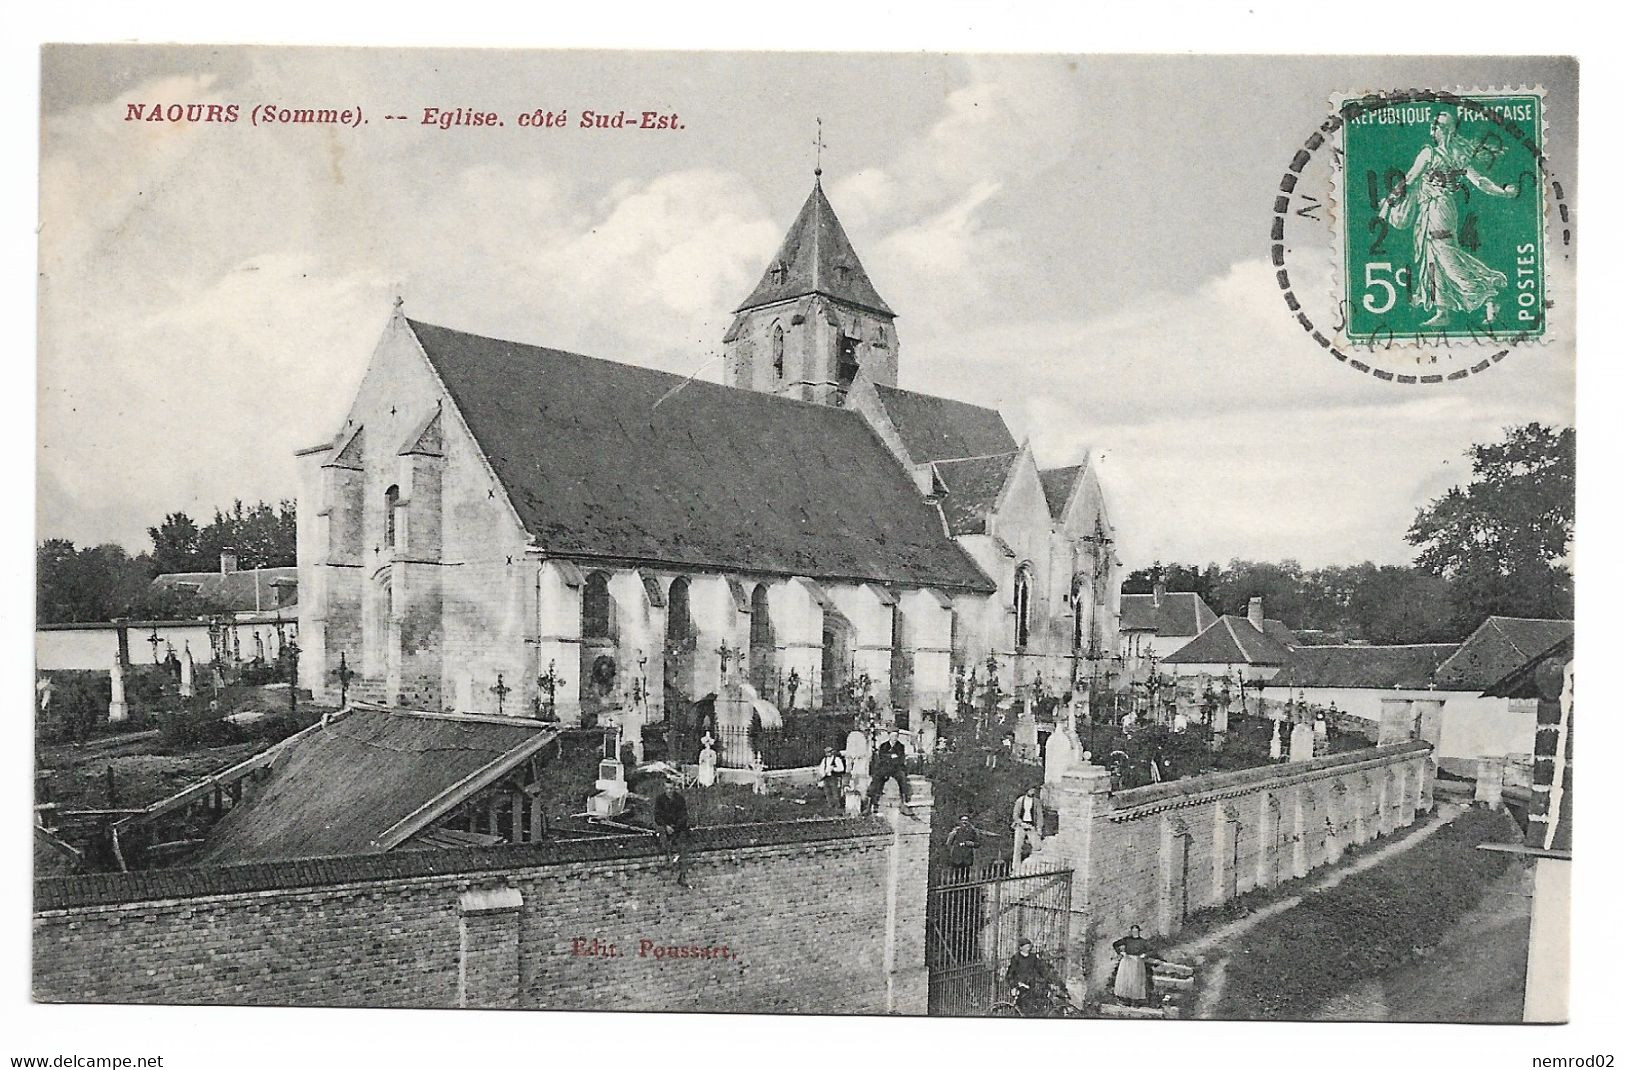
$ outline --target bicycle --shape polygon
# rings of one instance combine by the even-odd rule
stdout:
[[[1020,987],[1010,989],[1010,998],[996,1002],[989,1008],[988,1017],[1033,1017],[1058,1018],[1085,1017],[1085,1012],[1072,1003],[1062,987],[1054,982],[1045,986],[1042,1005],[1037,1014],[1029,1014],[1022,1010],[1017,1000],[1020,994]]]

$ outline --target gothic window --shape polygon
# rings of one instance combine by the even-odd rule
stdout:
[[[1073,600],[1073,645],[1075,653],[1080,653],[1084,651],[1086,644],[1086,626],[1084,590],[1081,580],[1074,583]]]
[[[784,332],[781,325],[775,324],[773,329],[772,344],[773,366],[778,379],[784,379]]]
[[[582,596],[582,635],[584,639],[613,639],[613,605],[608,588],[608,575],[602,572],[595,572],[587,577]]]
[[[1014,587],[1015,631],[1015,645],[1018,650],[1024,650],[1028,645],[1030,636],[1031,616],[1031,595],[1032,579],[1030,566],[1022,565],[1016,572]]]
[[[396,511],[399,503],[399,486],[392,485],[386,489],[384,496],[385,516],[385,529],[384,542],[386,546],[392,549],[396,547],[397,533]]]
[[[849,383],[855,378],[858,370],[858,359],[857,352],[859,339],[842,334],[838,339],[837,352],[837,375],[840,382],[844,384]]]

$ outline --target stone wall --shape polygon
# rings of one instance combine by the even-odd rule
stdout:
[[[42,879],[36,883],[33,929],[35,999],[50,1002],[96,1002],[858,1013],[924,1013],[926,996],[923,941],[930,784],[915,784],[917,821],[904,818],[800,821],[701,830],[695,834],[689,890],[676,885],[650,837],[635,836],[475,850],[411,852],[229,867]]]
[[[1060,831],[1029,859],[1027,865],[1060,864],[1074,867],[1072,976],[1094,990],[1106,982],[1113,962],[1109,944],[1137,923],[1148,937],[1178,934],[1192,915],[1252,890],[1272,886],[1340,860],[1348,849],[1409,825],[1432,807],[1433,749],[1424,742],[1407,742],[1292,763],[1187,779],[1111,793],[1109,773],[1097,765],[1076,766],[1047,788],[1047,798],[1058,814]]]

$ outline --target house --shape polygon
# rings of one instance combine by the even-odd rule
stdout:
[[[239,569],[237,555],[229,550],[220,554],[220,569],[215,572],[165,573],[154,577],[150,585],[153,589],[190,592],[197,595],[220,612],[231,614],[265,614],[280,610],[290,619],[295,616],[298,590],[298,568],[293,566]]]
[[[398,301],[348,413],[332,439],[300,452],[299,566],[302,685],[331,700],[341,655],[357,674],[351,695],[418,709],[585,718],[643,701],[656,709],[712,693],[737,673],[780,707],[817,708],[871,698],[914,715],[952,703],[955,670],[995,658],[1006,688],[1039,678],[1071,680],[1117,642],[1115,538],[1090,464],[1044,471],[995,410],[899,387],[896,315],[876,291],[817,181],[782,245],[724,336],[725,383],[718,384],[407,319]]]
[[[1119,630],[1119,654],[1127,666],[1134,667],[1153,659],[1161,661],[1189,643],[1217,620],[1218,616],[1200,595],[1192,592],[1168,592],[1163,581],[1158,579],[1151,594],[1121,594]]]
[[[1328,706],[1375,724],[1382,720],[1384,702],[1433,703],[1423,735],[1436,745],[1436,758],[1447,771],[1472,776],[1480,758],[1528,758],[1534,738],[1535,712],[1533,703],[1489,692],[1496,682],[1557,642],[1572,636],[1573,622],[1491,616],[1460,644],[1299,647],[1290,663],[1266,685],[1263,697],[1280,701],[1298,699],[1313,705]]]
[[[1249,681],[1270,679],[1291,661],[1295,638],[1281,621],[1265,618],[1262,598],[1255,597],[1250,599],[1247,616],[1223,615],[1203,629],[1201,633],[1163,660],[1161,665],[1177,676],[1208,676]]]

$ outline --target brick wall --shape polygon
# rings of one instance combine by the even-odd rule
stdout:
[[[1413,823],[1417,814],[1432,808],[1432,747],[1414,742],[1360,750],[1314,760],[1211,775],[1111,793],[1106,769],[1082,765],[1048,788],[1048,798],[1059,814],[1059,830],[1028,863],[1060,863],[1074,867],[1074,976],[1094,990],[1106,982],[1113,962],[1109,944],[1137,923],[1147,936],[1177,934],[1192,915],[1259,887],[1269,887],[1339,860],[1348,849]]]
[[[413,852],[228,867],[41,879],[36,884],[33,940],[35,998],[50,1002],[208,1003],[856,1013],[925,1012],[924,911],[930,790],[923,780],[916,785],[916,820],[811,820],[700,830],[695,836],[689,890],[676,886],[651,838],[633,836],[488,849]]]

